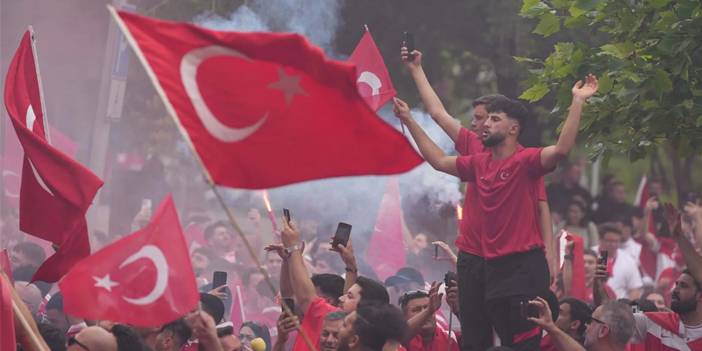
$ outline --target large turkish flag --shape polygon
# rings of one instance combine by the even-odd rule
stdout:
[[[89,255],[90,251],[85,214],[97,191],[103,185],[102,181],[89,170],[52,146],[46,140],[44,119],[39,78],[32,43],[32,33],[30,29],[24,35],[8,69],[4,92],[4,102],[11,121],[24,152],[19,204],[20,208],[19,225],[21,230],[31,235],[47,240],[59,246],[58,252],[43,263],[32,279],[55,282],[78,260]]]
[[[359,93],[371,108],[376,111],[380,108],[396,95],[392,81],[382,56],[373,39],[369,31],[366,31],[351,55],[348,61],[355,64],[357,69],[357,84]]]
[[[108,320],[146,327],[157,327],[174,320],[196,307],[199,297],[194,275],[180,222],[172,199],[169,195],[162,203],[156,211],[152,220],[146,227],[107,246],[76,264],[59,283],[60,290],[64,295],[64,309],[67,314],[91,320]]]
[[[356,89],[356,70],[352,64],[328,59],[321,50],[298,34],[220,32],[201,28],[188,24],[162,21],[118,11],[115,16],[161,95],[168,110],[175,116],[214,182],[221,185],[251,189],[269,188],[307,180],[341,176],[402,173],[416,167],[422,160],[404,136],[379,118],[367,105]]]

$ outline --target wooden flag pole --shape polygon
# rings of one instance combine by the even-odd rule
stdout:
[[[124,35],[126,40],[132,48],[135,54],[144,68],[155,89],[160,97],[169,115],[176,125],[181,135],[186,142],[195,159],[199,162],[200,168],[208,185],[214,194],[225,213],[232,227],[242,240],[249,254],[259,270],[273,295],[277,296],[278,292],[273,284],[267,271],[264,269],[250,243],[237,223],[231,210],[226,204],[212,178],[195,148],[185,129],[179,121],[174,108],[168,99],[156,76],[141,50],[130,32],[117,13],[114,7],[107,5],[108,10]],[[309,350],[313,351],[317,350],[303,329],[298,329],[299,335],[302,336]],[[286,304],[282,304],[283,309],[288,315],[293,315],[293,311],[291,311]]]
[[[25,317],[31,314],[26,306],[17,293],[13,285],[11,285],[9,279],[4,272],[0,271],[0,276],[1,284],[8,284],[12,297],[12,304],[14,315],[18,325],[22,331],[21,335],[25,338],[18,338],[18,341],[27,341],[29,345],[22,345],[28,347],[29,351],[51,351],[43,339],[38,334],[39,332],[35,323],[33,320],[29,320]]]

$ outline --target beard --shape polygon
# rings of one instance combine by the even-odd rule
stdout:
[[[482,142],[485,147],[492,147],[497,145],[501,143],[505,140],[505,135],[497,134],[489,134],[487,138],[483,138]]]
[[[693,299],[682,301],[678,298],[671,300],[671,310],[679,314],[684,314],[692,312],[697,309],[697,300]]]

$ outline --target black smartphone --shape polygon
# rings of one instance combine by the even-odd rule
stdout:
[[[339,245],[347,246],[350,236],[352,227],[350,224],[339,222],[337,229],[332,241],[332,246],[335,247]]]
[[[456,283],[457,285],[457,273],[455,272],[450,271],[446,273],[444,277],[444,282],[447,288],[453,287]]]
[[[283,214],[286,221],[289,224],[291,220],[291,217],[289,209],[285,208],[283,210]]]
[[[415,49],[415,45],[413,33],[406,31],[404,33],[403,31],[403,36],[402,47],[406,47],[410,55],[410,59],[412,56],[411,52],[412,53]]]
[[[529,301],[520,301],[520,309],[521,315],[523,319],[532,318],[538,318],[539,314],[538,308],[536,306],[529,304]]]
[[[600,257],[598,261],[598,265],[607,265],[608,257],[608,251],[601,251],[600,253]]]
[[[436,244],[434,244],[434,259],[438,259],[439,255],[439,246]]]
[[[295,300],[292,298],[284,298],[283,301],[284,303],[293,314],[295,313]]]
[[[212,285],[212,289],[215,289],[227,284],[227,273],[222,271],[215,271],[213,274]]]

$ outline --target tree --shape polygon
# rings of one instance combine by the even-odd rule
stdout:
[[[528,88],[519,97],[532,102],[539,101],[551,93],[555,95],[556,106],[551,113],[564,116],[571,99],[570,89],[573,82],[591,71],[600,77],[600,95],[593,100],[583,117],[581,128],[593,157],[602,156],[606,159],[614,153],[626,153],[632,162],[654,153],[662,146],[671,158],[678,194],[690,191],[692,158],[702,145],[702,7],[698,0],[524,0],[519,15],[539,21],[532,32],[545,37],[556,35],[567,35],[578,40],[557,42],[548,56],[544,58],[514,57],[517,61],[529,66]]]

